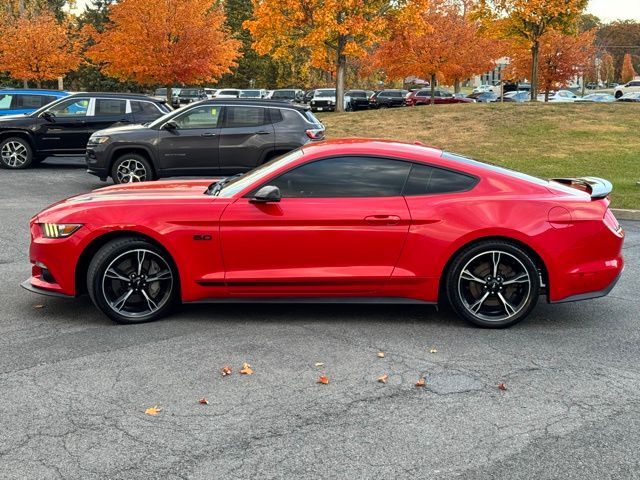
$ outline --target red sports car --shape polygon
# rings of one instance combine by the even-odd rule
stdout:
[[[587,299],[607,295],[623,270],[622,248],[624,233],[608,206],[611,183],[595,178],[544,180],[420,145],[368,140],[341,140],[308,145],[265,164],[248,173],[218,181],[180,180],[110,186],[57,203],[30,219],[32,277],[22,285],[35,292],[72,297],[88,292],[95,305],[116,322],[133,323],[154,320],[165,314],[178,302],[345,302],[435,304],[446,296],[458,315],[482,327],[506,327],[523,319],[534,307],[541,293],[552,303]]]

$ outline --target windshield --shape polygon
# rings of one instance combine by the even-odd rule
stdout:
[[[274,91],[271,98],[281,98],[290,99],[295,98],[295,91],[291,90],[287,90],[283,91]]]
[[[337,94],[336,93],[335,89],[332,89],[328,90],[316,90],[315,96],[318,97],[333,97]]]
[[[347,95],[354,98],[365,98],[367,97],[366,92],[362,91],[351,91],[346,93],[346,95]]]
[[[258,90],[246,90],[240,92],[240,97],[256,98],[260,98],[262,93]]]
[[[299,148],[281,156],[276,158],[239,177],[237,177],[230,181],[218,192],[217,196],[224,198],[229,198],[253,183],[257,183],[262,179],[278,169],[291,163],[299,158],[303,155],[303,149]]]
[[[32,117],[36,117],[45,111],[49,110],[57,104],[69,99],[71,97],[62,97],[62,98],[43,106],[43,107],[27,115]]]
[[[198,96],[199,94],[199,90],[195,89],[185,89],[180,91],[180,95],[183,96]]]

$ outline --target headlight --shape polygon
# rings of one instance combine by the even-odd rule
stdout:
[[[104,143],[108,141],[110,137],[108,136],[91,136],[88,143],[96,144],[100,144]]]
[[[40,223],[40,225],[44,238],[63,238],[68,237],[79,229],[83,224],[62,224]]]
[[[334,104],[335,102],[333,100],[329,100],[328,103],[329,104]]]

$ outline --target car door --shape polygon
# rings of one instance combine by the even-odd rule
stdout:
[[[268,151],[272,151],[275,145],[275,131],[267,113],[267,108],[247,105],[237,106],[226,106],[224,110],[224,118],[220,133],[219,154],[221,170],[232,174],[249,170],[258,165]]]
[[[94,98],[87,119],[87,140],[90,135],[96,131],[108,128],[115,125],[125,125],[133,122],[133,118],[132,114],[127,112],[127,100],[122,98]]]
[[[222,107],[215,105],[201,105],[190,108],[170,119],[159,129],[158,146],[158,156],[162,170],[167,174],[208,174],[215,173],[219,168],[219,122],[221,118]]]
[[[354,296],[375,294],[390,277],[403,247],[410,223],[409,211],[401,192],[410,170],[409,162],[372,157],[348,157],[325,158],[296,167],[275,178],[266,181],[251,193],[237,200],[226,209],[221,219],[221,234],[226,283],[232,296],[298,296],[328,294]],[[263,185],[278,186],[282,197],[278,203],[253,203],[251,197]]]
[[[40,116],[38,128],[35,135],[38,150],[43,152],[56,153],[80,154],[84,152],[89,135],[87,128],[87,120],[91,99],[87,97],[73,97],[54,104]]]

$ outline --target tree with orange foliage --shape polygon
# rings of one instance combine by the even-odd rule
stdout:
[[[621,73],[621,79],[622,83],[626,83],[634,79],[637,75],[637,74],[633,66],[631,55],[628,53],[626,53],[623,58],[623,61]]]
[[[212,6],[211,0],[164,0],[160,6],[156,0],[123,0],[108,7],[110,22],[101,33],[90,29],[86,31],[95,43],[87,51],[87,57],[98,65],[104,74],[126,81],[133,81],[143,85],[165,85],[167,89],[167,99],[171,102],[172,86],[176,84],[201,84],[215,81],[229,70],[239,56],[241,42],[231,37],[225,26],[225,17],[221,8]]]
[[[481,0],[475,14],[477,18],[483,20],[486,29],[499,37],[517,41],[530,52],[531,101],[536,101],[538,88],[538,67],[541,39],[549,30],[556,30],[565,33],[571,33],[577,29],[577,23],[588,2],[587,0]]]
[[[289,58],[290,52],[302,48],[309,52],[311,65],[336,73],[336,111],[343,111],[345,70],[348,58],[358,58],[364,56],[371,47],[384,38],[389,18],[400,9],[405,1],[389,0],[253,0],[254,18],[243,23],[255,39],[253,46],[259,54],[270,54],[277,58]],[[411,0],[417,5],[423,5],[425,0]]]
[[[455,83],[474,74],[489,70],[494,67],[498,52],[496,41],[481,36],[479,32],[479,24],[462,14],[457,5],[441,1],[432,3],[430,7],[415,14],[421,16],[424,23],[430,27],[418,35],[409,24],[397,23],[392,26],[392,33],[389,39],[381,43],[372,55],[372,64],[383,70],[388,78],[402,78],[413,75],[430,79],[433,104],[433,100],[437,77],[448,79]]]
[[[613,56],[610,53],[606,52],[601,56],[601,66],[600,66],[602,78],[607,85],[611,83],[615,80],[615,65]]]
[[[548,31],[540,40],[539,60],[537,74],[542,90],[545,94],[545,101],[548,101],[550,91],[564,86],[572,79],[577,76],[582,76],[591,65],[596,52],[594,44],[595,36],[594,31],[587,31],[577,35],[568,35],[555,31]],[[508,69],[516,78],[529,74],[530,62],[529,50],[521,45],[511,53],[511,62]]]
[[[43,81],[54,80],[77,68],[81,62],[80,53],[81,48],[78,40],[71,32],[71,24],[67,21],[60,23],[56,20],[53,14],[46,10],[32,16],[24,15],[5,24],[0,29],[0,71],[7,71],[12,78],[25,80],[25,87],[28,81],[34,81],[40,88]]]

